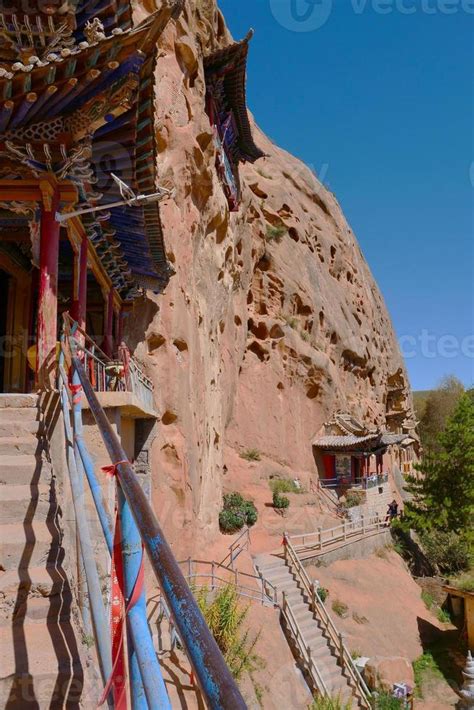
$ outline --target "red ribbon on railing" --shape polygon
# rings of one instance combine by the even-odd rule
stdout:
[[[73,398],[73,405],[77,404],[81,401],[82,395],[82,385],[80,384],[74,384],[70,383],[69,388],[72,394]]]
[[[101,469],[103,471],[108,475],[112,477],[117,475],[117,467],[122,464],[127,464],[131,463],[127,460],[122,460],[113,464],[102,466]]]
[[[110,620],[112,648],[112,671],[98,704],[99,708],[105,702],[112,689],[114,710],[127,710],[126,677],[126,670],[123,637],[125,616],[123,564],[122,555],[121,532],[118,510],[116,516],[111,569],[111,597]]]
[[[130,610],[134,607],[141,595],[144,583],[144,569],[143,546],[140,567],[129,599],[125,605],[123,560],[122,551],[122,539],[119,513],[116,509],[116,514],[111,571],[111,616],[110,620],[112,647],[112,671],[98,704],[99,707],[104,704],[111,690],[113,691],[114,705],[114,710],[127,710],[126,675],[126,669],[124,647],[124,627],[126,616]],[[117,467],[121,464],[130,462],[124,460],[101,468],[103,471],[112,476],[117,475]]]

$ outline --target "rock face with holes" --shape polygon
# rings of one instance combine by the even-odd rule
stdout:
[[[255,127],[254,140],[269,156],[241,169],[243,199],[239,213],[230,213],[216,170],[211,128],[205,109],[204,55],[232,41],[214,0],[189,0],[180,19],[166,30],[157,64],[156,129],[160,183],[175,190],[174,197],[162,203],[162,218],[169,259],[176,271],[163,295],[152,296],[138,303],[128,323],[128,337],[155,382],[157,407],[163,416],[153,452],[157,506],[168,529],[190,554],[197,524],[214,536],[230,449],[256,448],[270,459],[289,466],[292,470],[316,476],[311,441],[334,411],[342,408],[372,426],[401,422],[412,407],[405,370],[385,304],[357,242],[336,199],[301,162],[277,147]],[[138,20],[152,8],[145,1],[137,14]]]

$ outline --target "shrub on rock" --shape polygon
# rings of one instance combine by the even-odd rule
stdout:
[[[277,489],[273,494],[273,507],[278,510],[283,510],[289,507],[290,503],[289,498],[285,496],[280,494]]]
[[[224,495],[223,501],[223,508],[219,515],[219,523],[221,531],[227,533],[233,533],[238,531],[245,525],[252,526],[257,522],[258,514],[255,506],[252,501],[244,499],[240,493],[234,492]]]

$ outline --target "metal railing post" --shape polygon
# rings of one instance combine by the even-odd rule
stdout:
[[[341,633],[338,634],[339,642],[339,653],[341,666],[344,670],[344,649],[343,638]]]
[[[132,637],[132,642],[128,646],[129,657],[130,689],[133,710],[171,710],[171,706],[163,679],[160,667],[153,644],[147,621],[146,610],[145,590],[143,589],[137,602],[129,611],[127,615],[127,634]],[[131,597],[139,573],[143,555],[141,539],[128,504],[119,485],[118,488],[118,499],[122,540],[122,553],[124,572],[125,597],[127,601]]]
[[[76,545],[78,553],[77,577],[78,597],[78,602],[84,626],[84,633],[88,636],[93,636],[93,631],[90,612],[90,608],[87,591],[87,582],[84,568],[84,564],[80,552],[80,537],[76,522]],[[73,424],[72,428],[75,458],[77,474],[77,489],[81,499],[84,500],[84,468],[80,460],[77,455],[76,438],[76,410],[78,400],[80,408],[80,399],[73,396]]]
[[[67,395],[64,382],[61,387],[61,399],[63,411],[67,451],[67,458],[71,484],[74,509],[80,540],[81,552],[86,575],[88,593],[98,653],[99,664],[102,677],[105,685],[111,674],[112,670],[110,637],[97,567],[95,562],[89,528],[84,506],[84,498],[81,493],[73,447],[73,434],[70,419]]]
[[[129,462],[117,464],[116,469],[117,476],[138,528],[149,557],[153,570],[162,590],[181,639],[191,662],[205,699],[211,710],[244,710],[247,706],[227,666],[216,642],[208,628],[151,507]],[[127,457],[104,411],[101,407],[79,359],[73,349],[73,361],[91,409],[112,462],[124,462]]]
[[[318,527],[318,535],[319,545],[319,549],[322,550],[322,527]]]
[[[73,400],[74,442],[76,461],[81,461],[85,472],[94,501],[101,526],[109,551],[112,551],[113,539],[113,531],[111,519],[103,494],[101,486],[95,474],[94,465],[85,445],[83,434],[82,409],[82,393],[77,392]],[[72,382],[75,387],[80,387],[80,381],[77,373],[73,370]]]

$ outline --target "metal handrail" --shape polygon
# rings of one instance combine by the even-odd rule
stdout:
[[[151,408],[153,407],[153,384],[151,379],[145,375],[143,371],[124,343],[121,343],[118,349],[118,358],[114,359],[108,356],[82,328],[72,319],[68,312],[63,314],[64,333],[67,339],[74,335],[77,350],[83,353],[84,361],[84,367],[96,391],[118,391],[134,393]],[[115,366],[122,367],[122,375],[114,377],[114,387],[110,386],[111,378],[110,369]]]
[[[74,453],[74,436],[70,418],[70,404],[67,392],[68,383],[64,369],[60,360],[59,369],[59,387],[64,423],[66,447],[66,457],[72,494],[72,498],[82,561],[86,577],[86,584],[96,641],[99,665],[103,682],[106,683],[112,671],[110,639],[106,622],[105,608],[102,596],[99,576],[92,552],[92,540],[87,518],[81,481]],[[84,620],[89,627],[88,621]]]
[[[234,580],[225,579],[215,574],[213,567],[222,568],[219,563],[210,561],[194,560],[190,558],[179,563],[184,570],[183,574],[193,590],[198,589],[207,589],[212,592],[216,590],[230,585],[234,588],[237,595],[258,603],[271,605],[275,608],[279,608],[276,589],[271,583],[267,583],[265,579],[260,576],[252,575],[247,573],[239,572],[240,575],[250,578],[255,581],[258,581],[261,588],[261,594],[256,594],[255,588],[249,588],[239,584]],[[149,621],[158,610],[158,617],[163,613],[173,631],[172,635],[173,641],[177,639],[181,643],[179,636],[176,631],[168,608],[160,593],[149,598],[147,604],[154,602],[155,606],[149,617]],[[192,566],[195,564],[204,564],[211,567],[211,574],[199,573],[192,572]],[[200,584],[195,581],[200,578],[207,580],[211,579],[210,586],[206,583]],[[229,568],[225,566],[224,571],[230,572]],[[268,592],[267,585],[270,589],[271,593]]]
[[[319,479],[319,484],[322,489],[327,488],[333,489],[338,488],[348,488],[361,487],[363,491],[369,489],[378,485],[382,485],[388,482],[388,473],[385,472],[381,474],[373,474],[369,476],[361,476],[354,479],[347,480],[347,482],[340,476],[329,478],[323,478]]]
[[[239,555],[243,550],[247,549],[250,545],[250,528],[246,525],[237,538],[229,547],[229,551],[224,558],[221,563],[223,566],[226,562],[229,558],[229,564],[232,568],[234,561]],[[245,542],[241,543],[242,537],[246,537]]]
[[[252,592],[252,594],[246,594],[251,598],[273,606],[276,604],[277,592],[276,588],[269,582],[265,584],[265,581],[261,575],[253,575],[249,573],[231,569],[222,563],[212,561],[200,560],[188,558],[189,559],[179,562],[180,566],[184,569],[184,575],[186,579],[197,578],[204,578],[223,582],[225,584],[231,584],[237,588]],[[255,588],[252,589],[238,583],[242,577],[245,581],[250,580],[258,585],[260,592],[257,596]],[[195,567],[199,565],[211,570],[210,574],[206,572],[199,572]],[[228,578],[220,577],[216,574],[216,570],[228,575]],[[215,584],[211,584],[213,589]]]
[[[355,521],[346,520],[340,525],[329,528],[324,528],[320,527],[317,531],[299,534],[287,534],[296,550],[301,551],[313,549],[322,549],[326,546],[330,546],[336,542],[345,541],[349,538],[370,533],[374,531],[378,531],[387,527],[386,522],[377,512],[375,514],[367,516],[362,515]],[[295,542],[299,540],[299,544]]]
[[[246,704],[202,615],[142,488],[121,444],[100,404],[79,358],[77,344],[73,338],[69,338],[72,368],[77,375],[106,448],[115,467],[116,477],[135,522],[155,575],[199,684],[208,707],[217,710],[244,710]]]
[[[320,672],[311,655],[311,651],[310,647],[305,640],[303,634],[288,600],[285,592],[282,592],[283,600],[281,607],[281,612],[286,622],[287,627],[290,632],[310,675],[316,690],[324,697],[328,697],[329,693],[328,689]]]
[[[360,701],[364,704],[364,708],[371,709],[370,696],[370,692],[343,641],[342,635],[338,632],[321,599],[315,586],[310,580],[287,535],[284,536],[285,559],[288,566],[292,566],[304,590],[308,597],[310,608],[321,623],[323,632],[326,633],[334,647],[339,653],[339,659],[342,669],[347,671],[355,687],[356,692]]]
[[[111,518],[83,436],[80,386],[77,374],[72,370],[73,397],[69,395],[69,378],[64,368],[65,350],[63,336],[60,358],[58,382],[62,405],[66,439],[68,467],[82,560],[85,573],[85,586],[77,579],[87,594],[88,603],[80,603],[84,624],[88,634],[92,634],[95,639],[104,685],[109,681],[112,671],[112,662],[109,632],[90,528],[84,509],[84,495],[81,468],[85,473],[96,509],[109,555],[113,554],[114,534]],[[127,629],[130,675],[130,693],[137,710],[172,710],[146,618],[145,590],[141,590],[134,606],[129,609],[127,615]],[[142,547],[139,535],[122,492],[117,489],[123,547],[122,553],[126,598],[130,597],[135,586],[142,559]],[[88,624],[88,605],[92,613],[93,625]],[[112,700],[110,692],[107,702],[112,706]]]

